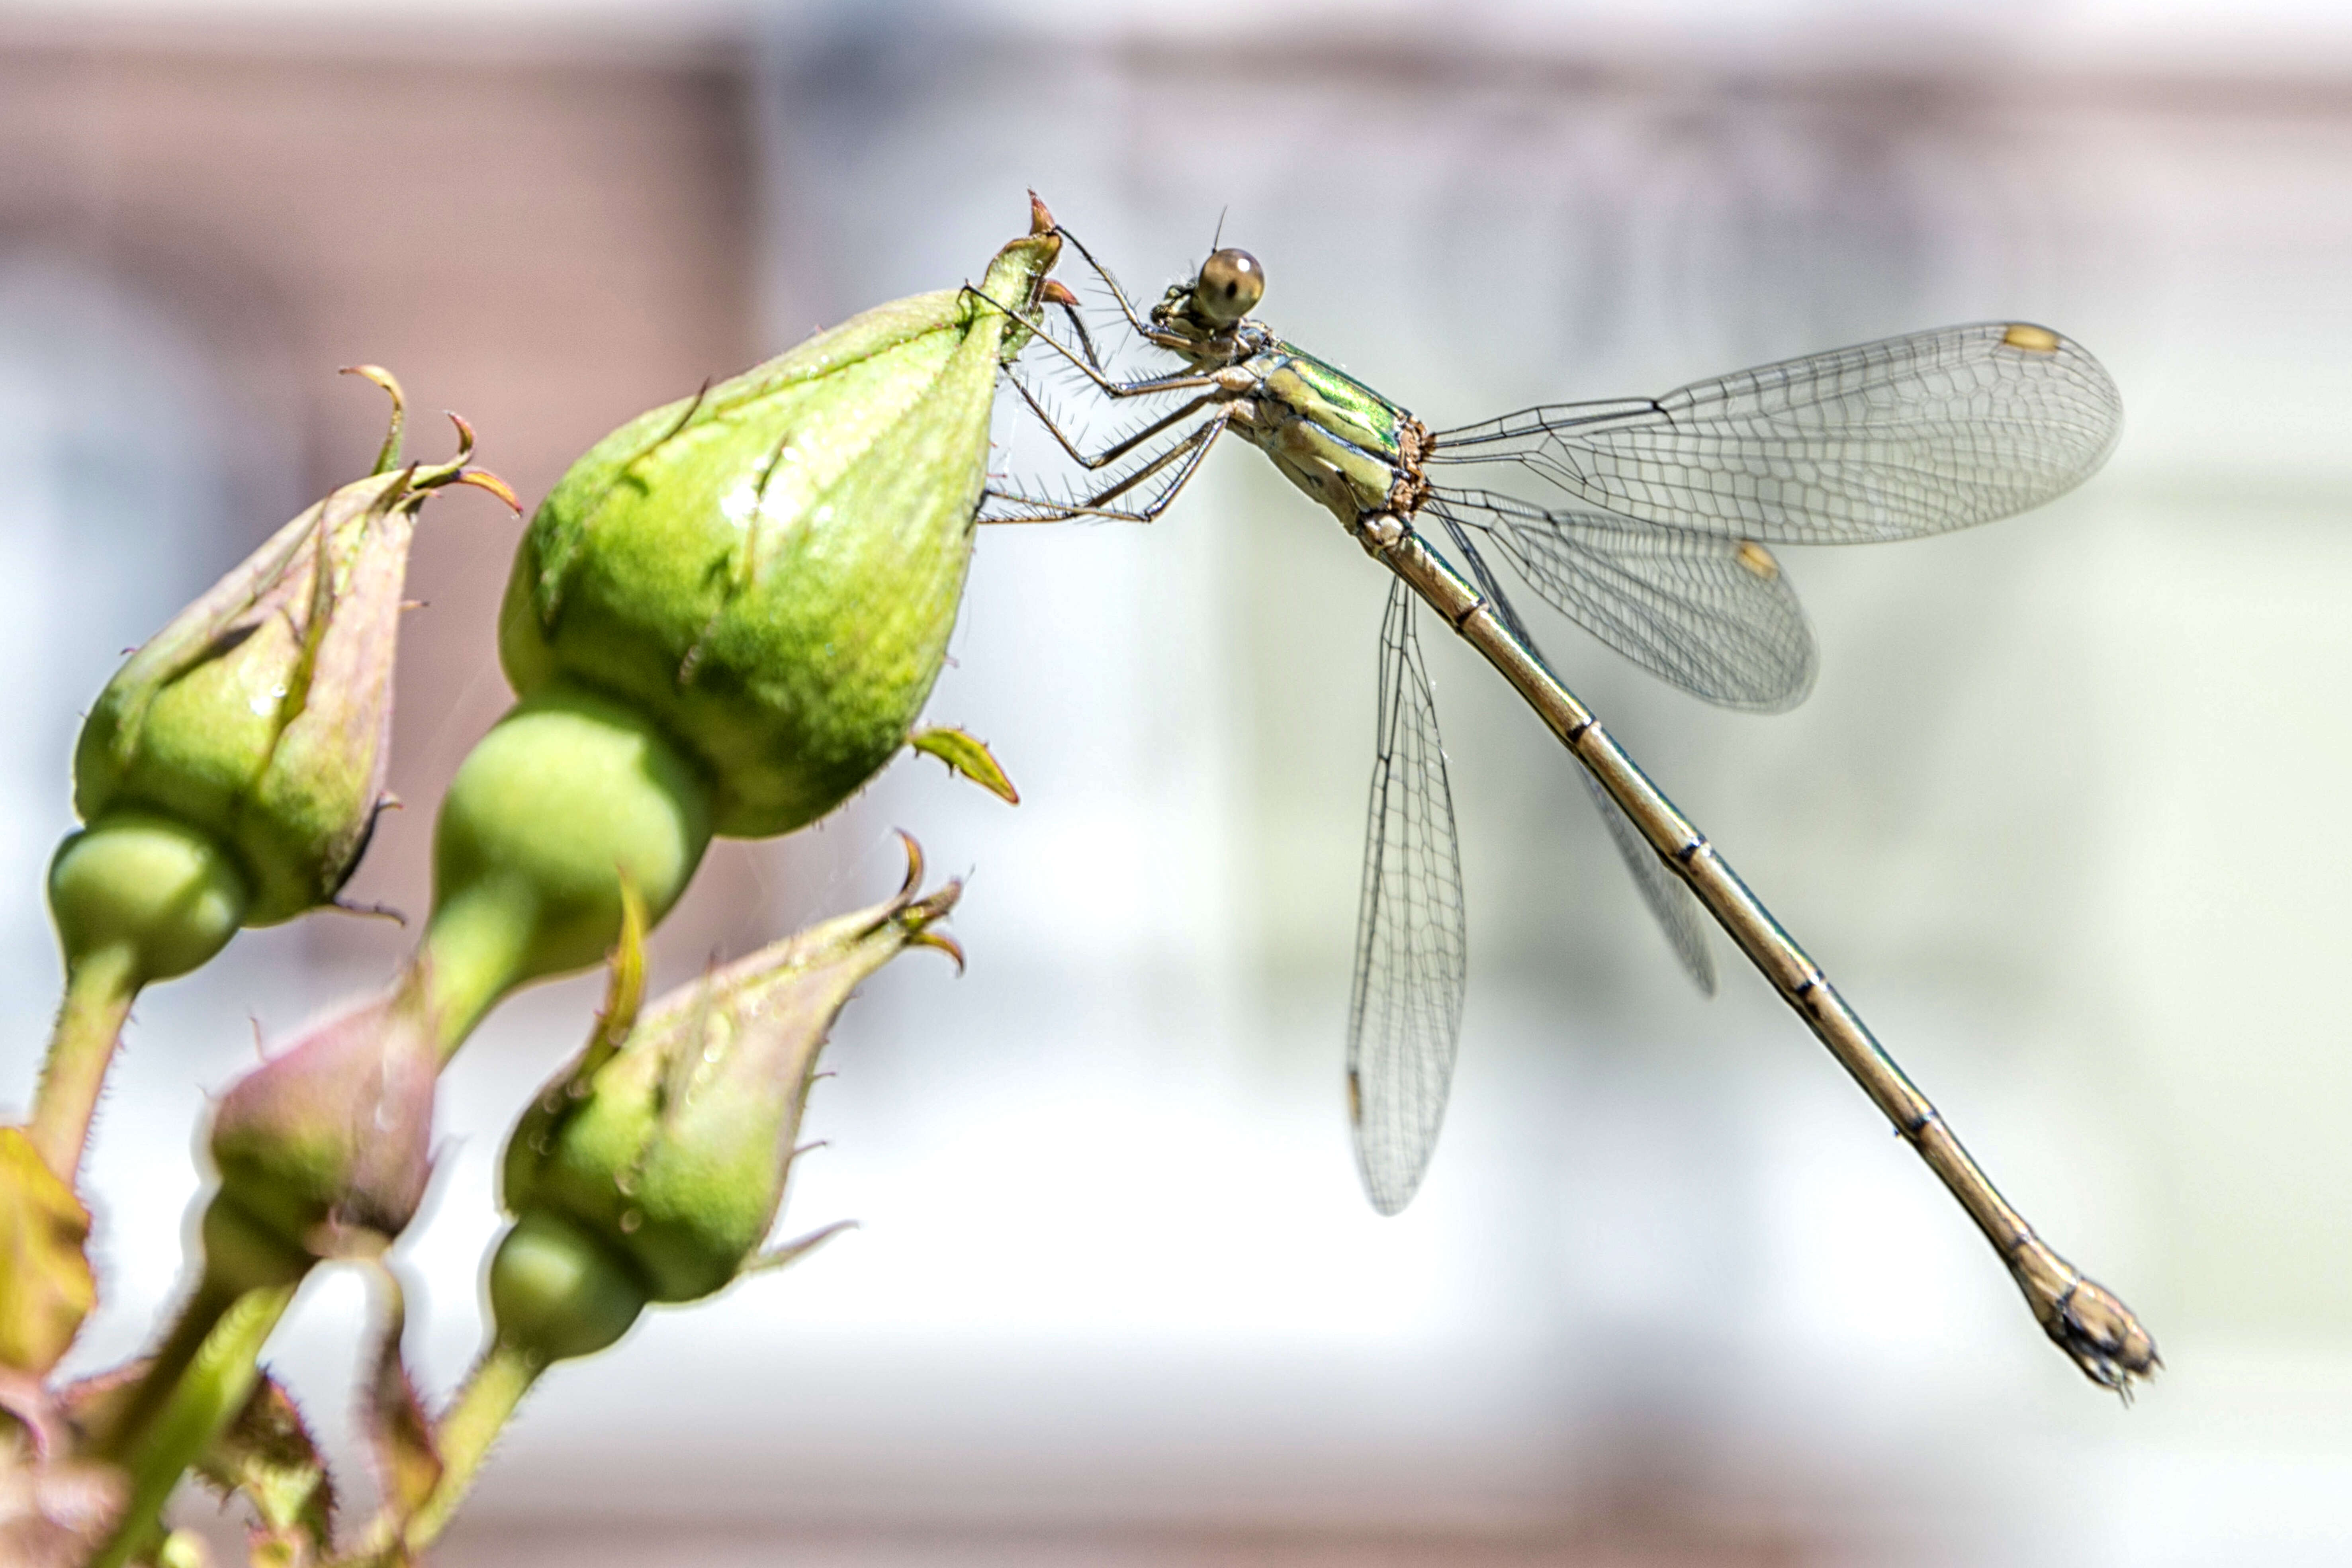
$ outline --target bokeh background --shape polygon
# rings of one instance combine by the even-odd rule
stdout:
[[[1427,637],[1463,823],[1474,973],[1454,1109],[1426,1189],[1398,1220],[1370,1213],[1348,1156],[1339,1076],[1382,579],[1328,519],[1236,445],[1159,526],[989,530],[932,718],[986,736],[1024,792],[1017,811],[910,762],[820,828],[782,844],[720,844],[658,942],[667,979],[895,885],[899,826],[971,884],[956,921],[971,973],[917,955],[877,978],[843,1021],[785,1223],[865,1222],[804,1267],[647,1321],[618,1350],[544,1383],[438,1560],[463,1564],[2323,1564],[2352,1558],[2352,1060],[2343,1007],[2352,621],[2352,19],[2323,4],[1848,3],[781,5],[19,0],[0,29],[0,878],[1,1101],[23,1104],[58,980],[40,895],[79,713],[125,647],[375,448],[382,399],[333,368],[374,360],[481,429],[484,458],[532,500],[607,427],[876,301],[975,277],[1039,192],[1142,292],[1195,267],[1217,226],[1268,266],[1267,318],[1440,425],[1541,400],[1650,392],[1733,366],[1952,320],[2046,320],[2094,347],[2125,392],[2125,441],[2095,484],[2032,518],[1887,550],[1786,552],[1825,652],[1811,702],[1772,721],[1718,714],[1549,626],[1556,662],[1824,964],[2044,1234],[2147,1316],[2169,1369],[2132,1409],[2094,1393],[2045,1342],[1975,1232],[1809,1037],[1744,969],[1706,1004],[1680,979],[1556,746],[1465,648]],[[173,1294],[204,1098],[309,1017],[387,975],[411,939],[386,922],[311,916],[144,998],[97,1131],[106,1303],[79,1364],[127,1355]],[[518,524],[470,494],[436,503],[415,552],[389,819],[352,892],[421,913],[433,802],[504,702],[490,625]],[[474,1351],[494,1157],[517,1105],[583,1037],[593,982],[535,990],[497,1014],[446,1079],[434,1206],[404,1244],[412,1351],[440,1391]],[[332,1272],[312,1283],[271,1353],[324,1426],[342,1426],[365,1293]]]

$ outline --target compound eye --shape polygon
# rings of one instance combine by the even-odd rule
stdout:
[[[1241,249],[1229,247],[1214,252],[1203,265],[1193,294],[1200,313],[1217,326],[1230,326],[1244,318],[1264,295],[1265,282],[1262,267],[1255,257]]]

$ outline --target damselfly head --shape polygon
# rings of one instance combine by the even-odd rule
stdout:
[[[1202,363],[1228,363],[1244,357],[1262,344],[1265,332],[1247,321],[1249,311],[1264,295],[1264,269],[1252,255],[1228,247],[1213,252],[1194,279],[1172,283],[1149,314],[1160,345]]]
[[[1264,296],[1265,281],[1262,266],[1253,255],[1237,248],[1229,247],[1216,250],[1202,266],[1192,292],[1195,308],[1202,317],[1217,327],[1232,326],[1244,319]]]

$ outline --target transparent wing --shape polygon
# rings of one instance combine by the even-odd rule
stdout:
[[[1684,970],[1703,994],[1713,996],[1717,984],[1705,912],[1691,889],[1663,863],[1656,851],[1628,816],[1585,769],[1577,767],[1637,889]]]
[[[1717,984],[1706,915],[1689,888],[1663,864],[1654,849],[1620,805],[1580,764],[1570,763],[1585,785],[1640,893],[1687,975],[1704,994],[1714,995]],[[1539,664],[1547,661],[1467,531],[1479,524],[1434,510],[1505,627]]]
[[[1590,512],[1550,511],[1491,492],[1440,489],[1428,503],[1460,541],[1462,528],[1486,537],[1547,603],[1638,664],[1684,689],[1722,706],[1778,712],[1803,700],[1818,667],[1815,645],[1797,597],[1773,554],[1753,541],[1663,530]]]
[[[1465,918],[1453,808],[1432,695],[1414,630],[1412,593],[1400,582],[1393,584],[1382,626],[1378,751],[1371,784],[1347,1060],[1349,1113],[1360,1168],[1371,1204],[1383,1215],[1394,1215],[1409,1202],[1422,1180],[1444,1115],[1455,1058],[1467,973]]]
[[[2032,324],[1992,322],[1954,327],[1821,353],[1694,384],[1658,398],[1538,406],[1436,436],[1428,462],[1516,464],[1581,504],[1655,524],[1767,542],[1836,543],[1910,538],[1990,521],[2042,504],[2078,484],[2103,463],[2119,433],[2120,402],[2110,377],[2087,351],[2054,331]]]

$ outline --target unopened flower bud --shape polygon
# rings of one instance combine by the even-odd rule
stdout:
[[[712,777],[715,832],[753,837],[790,831],[830,811],[900,751],[940,670],[962,592],[985,472],[992,398],[1000,365],[1034,311],[1061,240],[1040,206],[1034,232],[1003,247],[977,289],[917,296],[874,309],[764,364],[618,428],[576,462],[539,509],[518,553],[501,618],[500,658],[519,694],[562,679],[614,695],[676,736]]]
[[[500,1337],[548,1361],[589,1352],[620,1336],[643,1303],[691,1301],[718,1290],[743,1272],[775,1259],[759,1254],[781,1205],[806,1094],[831,1025],[856,985],[910,944],[957,949],[932,927],[949,912],[961,890],[955,882],[919,899],[921,858],[909,839],[909,876],[898,894],[880,905],[813,928],[712,973],[636,1016],[633,998],[639,968],[633,920],[614,967],[614,1000],[597,1037],[566,1072],[547,1087],[509,1140],[501,1196],[518,1220],[493,1259],[489,1287]]]
[[[1040,205],[1029,234],[1001,250],[979,289],[932,293],[879,307],[748,373],[624,426],[577,461],[540,508],[519,549],[500,616],[500,658],[520,700],[458,769],[436,825],[434,911],[420,952],[431,976],[445,1055],[456,1051],[487,1009],[522,983],[596,962],[621,931],[616,868],[657,921],[685,888],[711,837],[782,834],[829,812],[900,752],[940,669],[959,605],[986,468],[989,415],[998,370],[1034,315],[1061,238]]]
[[[430,1134],[438,1056],[418,988],[409,986],[313,1028],[295,1044],[253,1069],[226,1091],[215,1111],[209,1145],[220,1183],[215,1211],[227,1210],[289,1253],[312,1258],[374,1255],[404,1228],[421,1199],[430,1173]]]
[[[355,864],[381,799],[404,577],[416,512],[432,491],[453,483],[475,483],[508,494],[496,479],[465,466],[473,442],[462,420],[458,458],[433,468],[398,467],[398,390],[387,374],[367,370],[395,399],[395,428],[377,473],[342,487],[296,518],[136,652],[106,687],[86,721],[75,754],[76,809],[92,826],[60,856],[90,861],[112,818],[131,811],[171,820],[216,843],[245,881],[242,924],[274,924],[333,899]],[[60,909],[60,924],[91,916]]]
[[[334,899],[360,858],[383,799],[401,595],[416,513],[428,495],[449,484],[476,484],[515,504],[503,481],[467,466],[473,437],[461,419],[457,458],[435,467],[400,467],[401,392],[387,372],[360,368],[394,397],[392,426],[373,474],[340,489],[299,515],[138,650],[110,681],[87,718],[75,752],[75,806],[88,826],[64,841],[51,865],[47,892],[66,964],[67,990],[36,1094],[30,1133],[44,1160],[61,1179],[73,1180],[123,1020],[141,988],[208,963],[242,926],[278,923]]]

